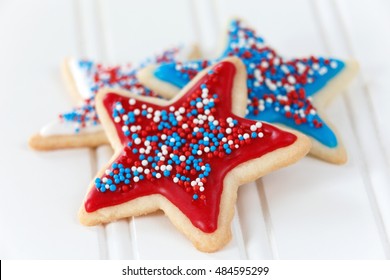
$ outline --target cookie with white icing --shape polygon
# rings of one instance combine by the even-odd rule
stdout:
[[[334,96],[342,91],[356,74],[358,66],[354,60],[344,61],[338,59],[313,56],[300,59],[286,59],[281,56],[250,28],[245,25],[241,20],[233,19],[230,24],[225,49],[218,58],[210,60],[196,60],[158,65],[151,65],[138,72],[137,76],[142,83],[167,98],[172,97],[194,77],[201,70],[218,61],[230,56],[236,56],[243,60],[248,73],[247,92],[248,100],[246,117],[251,119],[277,123],[299,131],[310,137],[313,143],[310,154],[326,161],[339,164],[346,162],[347,158],[346,152],[341,141],[332,125],[325,118],[321,110]]]
[[[188,237],[199,250],[209,252],[215,251],[223,247],[231,238],[230,228],[236,200],[238,186],[254,180],[272,171],[293,163],[306,155],[310,148],[310,140],[300,133],[281,129],[267,123],[243,118],[246,107],[246,69],[238,58],[231,57],[201,72],[177,95],[171,101],[136,95],[124,91],[105,89],[97,94],[96,105],[102,124],[116,153],[91,183],[79,214],[80,222],[86,225],[97,225],[132,216],[144,215],[161,209],[178,229]]]
[[[71,58],[64,61],[62,67],[63,73],[69,87],[71,94],[78,103],[71,111],[61,114],[54,120],[46,125],[36,134],[30,138],[29,143],[30,147],[37,150],[50,150],[63,148],[86,147],[96,147],[109,142],[102,128],[97,114],[95,108],[95,96],[99,89],[106,87],[113,88],[120,88],[125,89],[135,94],[150,96],[157,96],[153,91],[140,84],[136,76],[137,71],[146,65],[153,63],[171,62],[199,57],[198,49],[195,46],[190,48],[173,48],[165,51],[161,54],[146,60],[139,65],[135,66],[128,63],[119,65],[105,65],[89,60],[79,60]]]

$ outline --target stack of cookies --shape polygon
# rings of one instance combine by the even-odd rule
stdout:
[[[229,24],[225,49],[219,57],[211,60],[200,59],[197,49],[173,48],[135,67],[129,64],[108,66],[86,60],[68,59],[63,63],[63,69],[71,91],[80,104],[69,112],[62,114],[30,139],[32,149],[43,150],[78,147],[96,147],[109,143],[115,149],[112,158],[91,183],[79,213],[81,224],[96,225],[127,217],[147,214],[161,209],[178,229],[186,235],[200,251],[213,252],[224,246],[231,238],[230,225],[233,217],[238,187],[277,169],[293,164],[308,154],[330,163],[341,164],[347,161],[346,152],[334,128],[326,119],[321,111],[335,94],[341,92],[357,72],[357,62],[313,56],[301,59],[284,59],[251,29],[240,20],[234,19]]]

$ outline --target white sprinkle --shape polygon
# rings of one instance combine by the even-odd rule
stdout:
[[[334,68],[332,69],[337,68],[338,64],[336,61],[334,61],[330,62],[331,69],[332,68]]]
[[[255,69],[254,71],[254,75],[258,80],[261,76],[261,72],[260,69]]]
[[[129,99],[129,104],[131,105],[135,105],[136,101],[134,98],[130,98],[132,99]]]
[[[287,66],[283,64],[281,67],[281,69],[284,73],[288,74],[286,73],[289,73],[289,70]]]
[[[184,114],[185,112],[185,108],[184,107],[180,107],[178,111],[180,114]]]
[[[232,133],[232,129],[230,127],[228,128],[227,128],[225,132],[228,134],[231,134]]]
[[[306,70],[306,66],[302,63],[297,63],[296,65],[298,69],[298,73],[301,74]]]
[[[198,150],[197,153],[198,155],[202,155],[203,152],[200,150]]]
[[[261,128],[262,126],[262,122],[256,122],[256,124],[255,124],[257,128]]]
[[[143,167],[138,167],[137,170],[140,174],[141,173],[143,172]]]
[[[101,180],[105,183],[106,183],[108,179],[105,177]],[[110,171],[108,170],[106,170],[106,174],[109,175]],[[107,173],[107,171],[108,171],[108,172]]]
[[[136,175],[133,179],[134,182],[138,182],[139,181],[139,177],[137,176]]]
[[[250,128],[251,131],[256,131],[257,129],[256,125],[251,125]]]
[[[227,138],[225,137],[223,137],[222,140],[222,142],[227,142]]]
[[[259,138],[261,138],[265,135],[261,132],[259,132],[258,135]]]
[[[277,88],[277,87],[270,79],[266,79],[265,82],[267,86],[271,91],[275,91]]]
[[[115,123],[119,123],[121,120],[122,119],[118,116],[117,115],[114,119]]]
[[[230,117],[229,117],[225,120],[229,123],[233,121],[234,120]]]
[[[208,153],[210,150],[210,148],[206,146],[204,149],[204,152]]]
[[[169,172],[170,171],[173,169],[172,165],[167,165],[166,168]]]
[[[327,73],[328,69],[326,67],[322,67],[319,71],[320,76],[321,75],[325,75]]]
[[[179,179],[180,178],[174,177],[173,180],[174,183],[178,183]]]
[[[202,186],[202,187],[199,188],[199,191],[202,192],[206,189]]]
[[[175,111],[175,107],[174,106],[170,106],[169,109],[171,112]]]
[[[184,161],[186,160],[186,157],[183,155],[182,154],[179,158],[179,160],[183,162]]]
[[[167,139],[167,135],[166,134],[162,134],[161,136],[161,140],[163,140],[163,141]],[[164,146],[166,147],[165,144]]]
[[[124,132],[129,130],[129,127],[127,126],[122,126],[122,131],[124,131]]]
[[[134,113],[136,116],[140,114],[140,110],[139,109],[136,109],[135,108]]]
[[[248,133],[246,133],[243,135],[244,139],[248,139],[250,137]]]
[[[289,75],[287,78],[289,83],[291,84],[295,84],[296,82],[296,80],[294,76]]]
[[[142,164],[143,166],[147,166],[148,162],[147,160],[142,160]]]
[[[127,121],[128,119],[128,115],[123,115],[122,118],[123,121]]]
[[[161,174],[160,173],[156,173],[156,178],[161,178]]]
[[[134,141],[135,144],[137,145],[141,143],[141,139],[140,138],[136,138]]]
[[[150,170],[149,169],[145,169],[144,172],[144,174],[149,174],[150,172]]]

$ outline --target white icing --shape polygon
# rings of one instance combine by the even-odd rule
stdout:
[[[88,84],[88,78],[84,72],[80,69],[79,65],[78,60],[72,58],[68,60],[68,65],[76,87],[79,93],[83,99],[86,99],[91,97],[94,93],[91,92],[90,87]]]
[[[49,136],[58,135],[78,135],[97,132],[104,130],[100,124],[91,126],[83,127],[85,128],[80,129],[80,132],[76,133],[75,130],[75,123],[73,122],[66,122],[60,120],[60,119],[56,119],[58,120],[53,121],[41,128],[40,133],[40,135],[45,137]]]

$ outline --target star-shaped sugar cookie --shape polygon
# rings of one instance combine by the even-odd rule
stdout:
[[[29,143],[33,149],[42,150],[49,150],[62,148],[83,147],[95,147],[109,142],[102,128],[97,114],[95,108],[95,96],[99,89],[106,87],[111,88],[119,88],[127,90],[135,94],[149,96],[157,96],[154,92],[138,82],[136,74],[139,69],[151,63],[156,63],[171,62],[198,57],[198,52],[196,47],[185,48],[185,47],[169,49],[156,56],[147,59],[139,65],[133,65],[129,63],[117,65],[107,65],[95,62],[90,60],[66,59],[62,65],[62,69],[71,93],[73,97],[78,103],[72,110],[58,115],[56,119],[43,127],[40,132],[31,137]]]
[[[255,31],[247,27],[239,20],[232,20],[229,28],[226,48],[219,58],[212,60],[198,60],[149,66],[139,72],[138,76],[141,82],[167,98],[172,97],[194,77],[198,72],[212,64],[226,57],[236,56],[243,60],[247,70],[248,103],[246,117],[252,119],[281,124],[299,131],[309,136],[313,142],[311,154],[329,162],[342,163],[346,161],[346,153],[341,141],[336,135],[332,127],[318,110],[325,106],[333,96],[344,88],[355,74],[358,68],[357,63],[353,61],[343,61],[331,58],[313,56],[301,59],[286,59],[282,57],[273,49],[266,44],[262,38],[256,35]]]
[[[246,103],[246,73],[244,65],[238,58],[232,57],[200,72],[178,95],[170,101],[136,95],[124,91],[104,89],[97,94],[96,105],[102,124],[115,151],[114,155],[110,161],[97,175],[91,183],[79,214],[81,222],[86,225],[93,225],[110,222],[122,218],[147,214],[162,209],[175,226],[189,238],[199,250],[211,252],[219,249],[229,241],[231,236],[230,226],[233,215],[238,186],[262,176],[274,170],[296,162],[310,150],[310,140],[298,132],[287,131],[263,122],[244,119]]]

